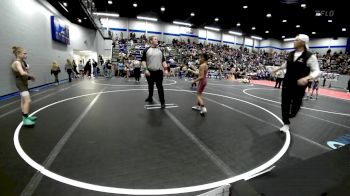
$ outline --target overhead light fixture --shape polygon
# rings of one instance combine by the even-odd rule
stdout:
[[[219,28],[209,27],[205,26],[204,28],[210,30],[216,31],[220,31],[220,29]]]
[[[268,18],[271,18],[272,17],[271,13],[269,13],[265,16]]]
[[[253,27],[252,26],[252,30],[255,30],[257,28]]]
[[[135,8],[139,5],[136,3],[137,2],[133,3],[133,7],[135,7]]]
[[[269,31],[265,31],[265,33],[269,33]]]
[[[284,23],[286,23],[288,21],[284,19],[284,20],[281,21]]]
[[[313,35],[317,33],[316,32],[312,32]]]
[[[173,24],[175,24],[187,26],[192,26],[192,24],[183,22],[175,21],[173,21]]]
[[[329,23],[332,23],[332,20],[328,20]]]
[[[237,36],[242,36],[242,33],[233,31],[229,31],[230,34],[239,35]]]
[[[321,16],[322,14],[320,12],[316,12],[315,16]]]
[[[58,2],[59,4],[65,11],[69,13],[69,12],[66,8],[62,3]]]
[[[68,6],[67,2],[63,2],[63,4],[66,8]]]
[[[83,21],[79,18],[77,18],[78,22],[81,23]]]
[[[249,7],[246,5],[242,7],[244,8],[242,9],[247,9]]]
[[[162,13],[163,12],[165,11],[165,7],[163,5],[161,8]]]
[[[215,18],[215,21],[218,22],[219,20],[219,18]]]
[[[302,9],[303,8],[306,8],[306,4],[301,4]]]
[[[84,17],[84,20],[88,19],[86,18],[88,17]]]
[[[345,32],[346,30],[346,28],[342,28],[342,31]]]
[[[300,28],[300,25],[296,25],[296,28]]]
[[[237,26],[241,26],[241,24],[239,23],[237,23]]]
[[[94,15],[102,16],[113,17],[119,17],[119,14],[115,13],[107,13],[99,12],[95,12]]]
[[[293,38],[287,38],[283,40],[286,42],[291,41],[295,41],[297,39]]]
[[[110,0],[108,2],[109,6],[110,5],[114,3]]]
[[[195,13],[193,11],[190,15],[193,17],[194,15],[195,17]]]
[[[251,36],[251,38],[258,40],[262,40],[262,38],[260,37],[255,36]]]
[[[155,18],[141,16],[137,16],[137,19],[144,20],[152,21],[156,21],[159,19]]]
[[[284,37],[286,36],[282,36],[282,39],[286,38]]]

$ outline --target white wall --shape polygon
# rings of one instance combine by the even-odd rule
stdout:
[[[294,42],[292,41],[288,41],[290,42],[283,42],[282,44],[282,48],[285,50],[290,51],[294,49]]]
[[[48,83],[53,82],[54,78],[50,75],[50,71],[52,63],[55,59],[60,65],[62,70],[64,70],[64,64],[67,58],[73,58],[73,49],[89,50],[96,51],[97,47],[96,31],[88,29],[72,24],[58,13],[50,4],[45,1],[27,0],[13,0],[9,1],[1,1],[0,12],[3,18],[0,22],[1,29],[0,34],[0,86],[0,96],[18,91],[14,84],[14,78],[10,66],[15,57],[12,53],[12,45],[21,46],[27,49],[28,55],[27,63],[30,65],[32,73],[36,76],[36,82],[29,82],[29,87],[39,86]],[[59,16],[60,20],[65,22],[69,25],[71,45],[65,45],[52,40],[50,17],[52,15]],[[68,78],[64,71],[59,75],[59,79]]]
[[[142,20],[132,19],[130,19],[129,22],[129,29],[138,30],[146,30],[146,22]]]
[[[324,54],[328,51],[327,50],[331,49],[332,53],[337,52],[337,53],[342,52],[344,53],[346,49],[347,42],[347,38],[342,37],[335,40],[332,38],[331,38],[311,39],[309,45],[311,51],[321,53],[319,54]],[[284,49],[288,48],[290,52],[294,46],[293,41],[289,41],[291,42],[284,42],[282,45]]]
[[[151,22],[148,21],[147,24],[147,28],[145,28],[149,31],[151,31],[162,32],[163,30],[162,25],[161,23]]]
[[[124,18],[117,19],[111,18],[101,18],[101,22],[103,27],[118,28],[127,28],[128,24],[127,26],[128,20]]]
[[[224,44],[230,46],[230,47],[234,47],[235,43],[236,36],[228,34],[223,34],[223,38]]]
[[[170,24],[168,25],[164,25],[164,32],[167,33],[180,34],[180,31],[179,26]]]
[[[243,44],[244,40],[244,37],[240,36],[237,36],[236,39],[236,44],[240,44],[243,45],[244,43]]]
[[[245,38],[244,43],[245,41],[245,46],[248,47],[252,46],[251,47],[254,45],[253,44],[253,39],[249,38]]]
[[[201,38],[206,38],[207,36],[206,30],[204,29],[198,29],[198,36]]]
[[[221,32],[214,31],[210,30],[207,30],[208,42],[208,43],[215,44],[221,44]]]

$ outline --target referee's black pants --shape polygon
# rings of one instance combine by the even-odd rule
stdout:
[[[159,70],[155,71],[149,71],[151,75],[146,77],[148,84],[148,89],[149,93],[148,98],[150,100],[152,100],[154,88],[154,82],[156,85],[158,90],[159,100],[161,104],[165,104],[164,94],[164,90],[162,82],[163,82],[163,72],[162,70]]]
[[[304,96],[305,92],[306,86],[300,86],[294,85],[292,86],[283,86],[282,91],[282,119],[284,124],[289,125],[290,123],[289,119],[295,117],[298,112],[299,111],[302,104],[302,100]]]

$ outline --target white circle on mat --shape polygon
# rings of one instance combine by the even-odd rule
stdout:
[[[269,160],[263,164],[251,170],[241,174],[222,180],[205,184],[191,186],[185,187],[162,189],[134,189],[111,187],[98,185],[84,182],[65,177],[51,171],[45,168],[41,165],[35,161],[25,153],[19,141],[19,136],[23,121],[17,127],[14,134],[14,144],[17,151],[21,158],[26,162],[32,167],[40,172],[44,175],[54,180],[73,186],[85,189],[90,190],[107,193],[121,194],[136,195],[155,195],[176,194],[193,192],[211,189],[226,185],[240,180],[247,180],[253,177],[258,175],[268,169],[276,163],[286,152],[290,144],[290,132],[285,132],[286,136],[285,142],[283,146],[276,155],[275,155]],[[272,112],[262,107],[247,101],[236,98],[218,94],[210,93],[204,93],[206,94],[238,101],[245,103],[258,108],[268,113],[274,117],[282,124],[283,124],[282,120],[276,115]],[[92,93],[73,97],[52,103],[41,108],[32,113],[32,115],[37,113],[47,108],[63,102],[83,97],[99,94],[100,92],[96,93]],[[144,91],[148,89],[127,89],[123,90],[106,91],[101,93],[102,94],[121,92],[138,91]],[[163,90],[170,91],[183,92],[194,93],[188,90],[168,89]]]
[[[94,84],[107,86],[111,86],[124,87],[137,87],[137,86],[141,87],[139,86],[146,87],[144,86],[148,87],[148,85],[144,85],[138,84],[140,85],[136,84],[132,84],[128,85],[129,84],[121,85],[107,84],[101,83],[94,81],[91,82]],[[171,80],[165,79],[166,80],[171,81],[171,83],[167,83],[163,84],[163,86],[167,86],[176,84],[177,82],[175,80]]]
[[[281,104],[281,102],[276,101],[264,98],[257,96],[251,94],[246,92],[246,91],[251,90],[276,90],[274,89],[257,88],[247,88],[249,89],[244,89],[243,92],[245,94],[252,97],[266,101],[274,103]],[[302,106],[301,108],[313,111],[321,112],[326,113],[337,115],[346,116],[350,116],[350,114],[345,113],[335,112],[323,110],[316,109],[305,107]]]

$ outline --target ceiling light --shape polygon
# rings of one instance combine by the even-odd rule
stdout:
[[[141,16],[137,16],[137,19],[144,20],[155,21],[159,20],[157,18],[145,17]]]
[[[239,23],[237,23],[237,26],[241,26],[241,24]]]
[[[284,19],[284,20],[281,21],[284,23],[286,23],[288,21]]]
[[[216,31],[220,31],[220,29],[219,28],[209,27],[205,26],[204,28],[210,30]]]
[[[183,22],[175,21],[172,22],[175,24],[187,26],[192,26],[192,24]]]
[[[162,13],[163,12],[165,11],[165,7],[163,5],[161,8]]]
[[[219,18],[215,18],[215,21],[218,22],[219,20]]]
[[[194,15],[195,17],[195,13],[193,11],[190,15],[193,17]]]
[[[286,38],[284,37],[286,36],[282,36],[282,39]]]
[[[242,36],[242,33],[233,31],[229,31],[230,34],[239,35],[237,36]]]
[[[316,12],[315,16],[321,16],[321,13],[320,12]]]
[[[110,0],[108,2],[108,4],[112,5],[110,4],[114,3]]]
[[[102,16],[113,17],[119,17],[119,14],[115,13],[109,13],[95,12],[94,15]]]
[[[313,35],[317,33],[316,32],[312,32]]]
[[[300,25],[296,25],[296,28],[300,28]]]
[[[301,4],[302,9],[303,8],[306,8],[306,4]]]
[[[294,38],[287,38],[283,40],[286,42],[289,41],[294,41],[296,39]]]
[[[83,21],[79,18],[77,18],[78,22],[81,23]]]
[[[63,5],[66,7],[69,5],[65,2],[63,2]]]
[[[255,36],[251,36],[251,38],[259,40],[263,40],[261,39],[263,38]]]
[[[269,31],[265,31],[265,33],[269,33]]]
[[[242,9],[247,9],[249,7],[246,5],[242,7],[244,8]]]
[[[253,27],[252,26],[252,30],[255,30],[257,28]]]
[[[265,16],[268,18],[272,17],[271,13],[269,13]]]
[[[84,20],[88,19],[86,18],[88,17],[84,17]]]
[[[133,7],[137,8],[136,7],[139,5],[137,3],[133,3]]]
[[[345,32],[346,30],[346,28],[342,28],[342,31]]]
[[[67,12],[69,13],[69,12],[64,5],[63,5],[59,2],[58,2],[61,7]]]
[[[332,20],[328,20],[329,23],[332,23]]]

